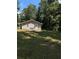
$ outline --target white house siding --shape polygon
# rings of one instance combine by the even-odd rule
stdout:
[[[31,23],[22,26],[22,29],[28,30],[28,31],[41,31],[41,26],[37,24],[33,24],[33,25],[35,25],[34,29],[29,28],[32,26],[32,24]],[[28,25],[30,25],[29,27]],[[31,24],[31,25],[30,24]]]
[[[22,29],[28,29],[27,24],[25,25],[24,26],[23,24]]]
[[[34,30],[37,31],[41,31],[41,27],[37,27],[37,25]]]

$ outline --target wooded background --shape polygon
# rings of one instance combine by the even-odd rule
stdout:
[[[23,9],[20,15],[21,15],[21,22],[27,21],[28,20],[33,19],[42,23],[43,23],[42,29],[48,30],[52,30],[57,32],[61,32],[61,2],[60,4],[58,0],[41,0],[40,4],[39,2],[39,6],[37,9],[35,5],[31,4],[26,8]],[[18,20],[17,18],[17,22],[20,22],[19,18]],[[19,11],[20,7],[18,6],[17,10],[18,9]],[[19,3],[17,4],[19,5]]]

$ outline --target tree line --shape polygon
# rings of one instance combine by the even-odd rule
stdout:
[[[51,30],[61,32],[61,5],[58,0],[41,0],[40,4],[39,2],[39,6],[37,9],[35,5],[31,4],[26,8],[23,9],[21,15],[21,21],[26,21],[30,19],[33,19],[42,23],[43,23],[42,28],[46,30]],[[19,23],[19,20],[18,21]]]

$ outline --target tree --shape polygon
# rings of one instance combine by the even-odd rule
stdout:
[[[17,0],[17,25],[21,30],[22,28],[21,19],[20,14],[18,14],[20,10],[19,0]],[[19,24],[18,25],[18,23],[19,23]]]
[[[59,0],[41,0],[40,5],[38,9],[36,9],[35,5],[31,4],[26,8],[24,9],[23,10],[21,14],[21,16],[22,14],[21,19],[27,21],[25,20],[34,19],[42,23],[43,23],[43,24],[42,28],[46,30],[50,30],[59,31],[60,33],[61,29],[61,4],[57,1]],[[23,15],[24,15],[24,16],[23,17]]]
[[[42,22],[44,24],[43,20],[44,22],[45,18],[44,20],[46,14],[47,2],[47,0],[41,0],[40,6],[39,6],[37,15],[37,19],[35,20]],[[44,29],[44,26],[43,27]]]
[[[37,10],[35,6],[36,5],[30,4],[28,7],[23,10],[23,14],[24,14],[26,19],[36,19],[36,16]]]
[[[17,0],[17,11],[18,11],[20,7],[19,6],[19,0]]]
[[[43,28],[49,30],[51,30],[60,31],[61,27],[61,4],[57,1],[59,0],[42,0],[40,4],[40,6],[38,10],[37,20],[42,22],[43,24]]]

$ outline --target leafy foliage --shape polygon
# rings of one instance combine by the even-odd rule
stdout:
[[[34,19],[42,23],[43,23],[43,24],[42,28],[46,30],[51,30],[59,32],[61,32],[61,4],[57,1],[59,0],[41,0],[40,4],[38,8],[38,9],[34,6],[36,5],[31,4],[26,8],[22,11],[21,16],[22,21],[25,20],[25,21],[30,19]],[[24,16],[23,17],[23,15],[24,15]]]
[[[26,19],[35,19],[36,17],[37,10],[35,6],[36,5],[31,4],[27,7],[29,8],[25,8],[23,11],[23,15],[24,14]]]
[[[56,0],[50,0],[46,1],[41,1],[40,6],[38,11],[38,15],[37,20],[43,23],[43,28],[48,30],[61,31],[61,4]]]

